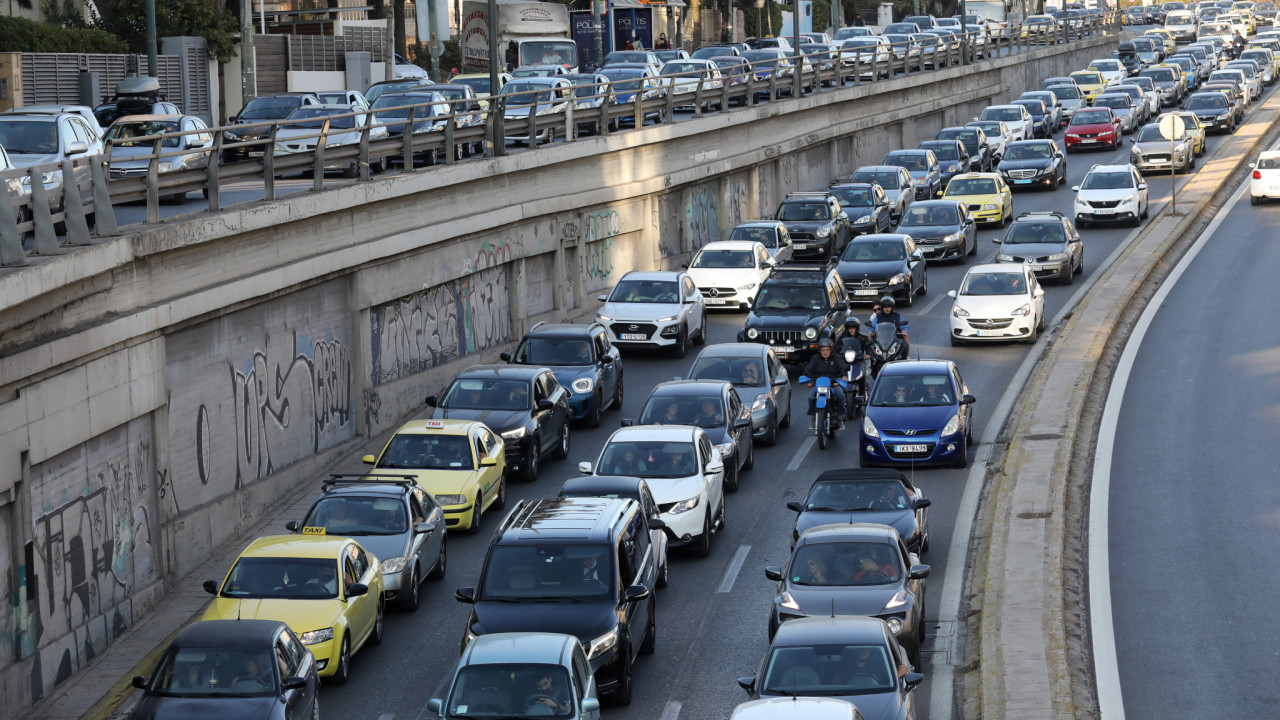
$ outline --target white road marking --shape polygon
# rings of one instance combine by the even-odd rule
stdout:
[[[752,547],[748,545],[741,545],[736,551],[730,562],[726,568],[725,573],[716,593],[726,593],[731,592],[742,567]]]
[[[384,713],[379,716],[377,720],[394,720],[394,714],[388,713]]]
[[[940,303],[945,300],[950,300],[951,298],[945,294],[940,294],[918,314],[923,315],[927,315]]]
[[[682,707],[682,703],[678,701],[668,701],[659,719],[660,720],[677,720]]]
[[[788,472],[792,472],[796,471],[816,442],[816,435],[812,434],[814,431],[810,430],[810,434],[797,450],[795,454],[784,470]],[[807,427],[809,420],[807,415],[803,417],[803,421]]]
[[[1227,205],[1218,212],[1213,220],[1152,297],[1135,326],[1116,368],[1101,419],[1090,492],[1088,565],[1090,597],[1089,604],[1095,672],[1099,701],[1101,720],[1124,720],[1125,714],[1116,652],[1109,566],[1109,490],[1116,429],[1127,384],[1135,361],[1149,327],[1173,288],[1236,204],[1242,200],[1249,187],[1248,183],[1243,183]]]

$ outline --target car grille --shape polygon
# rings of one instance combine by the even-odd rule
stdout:
[[[867,280],[861,281],[849,282],[845,284],[847,293],[852,294],[859,290],[872,289],[882,289],[888,286],[888,280]]]
[[[972,318],[968,320],[970,326],[976,329],[1004,329],[1011,325],[1013,318]]]
[[[798,241],[812,242],[817,239],[813,233],[792,232],[788,234],[793,242]]]
[[[802,331],[780,330],[761,330],[758,335],[753,341],[759,343],[774,345],[795,346],[801,344]]]
[[[975,212],[981,210],[982,204],[968,204],[967,209],[972,212]]]
[[[644,334],[648,337],[652,336],[656,329],[656,325],[648,323],[613,323],[611,328],[615,336],[620,337],[624,334]]]
[[[890,444],[886,448],[891,458],[896,459],[925,459],[932,456],[935,445],[933,442],[925,444],[926,451],[922,452],[897,452],[894,445]]]
[[[1041,264],[1049,262],[1049,256],[1030,257],[1012,256],[1013,262],[1018,263],[1026,262],[1029,263]]]
[[[136,177],[145,175],[147,172],[147,168],[110,168],[110,177],[113,178]]]
[[[732,297],[736,295],[736,291],[734,288],[718,287],[699,287],[699,291],[704,295],[709,297],[716,298]]]
[[[916,436],[928,436],[938,431],[938,428],[929,428],[927,429],[918,429],[912,430],[902,429],[882,430],[886,435],[907,437]]]
[[[1012,179],[1028,179],[1034,177],[1037,173],[1037,171],[1033,169],[1014,169],[1007,172],[1008,177]]]
[[[1107,209],[1116,207],[1120,204],[1119,200],[1104,201],[1098,200],[1087,201],[1089,205],[1095,208],[1102,208]]]

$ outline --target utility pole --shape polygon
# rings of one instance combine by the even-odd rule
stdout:
[[[145,15],[146,35],[148,62],[148,75],[152,77],[158,77],[157,66],[157,36],[155,10],[155,0],[145,0]]]
[[[597,70],[601,65],[604,57],[603,46],[603,20],[605,13],[606,0],[593,0],[592,5],[593,30],[594,48],[594,64]]]
[[[253,41],[253,24],[251,0],[240,0],[241,16],[241,46],[242,106],[256,96],[256,66],[255,49]]]
[[[440,58],[442,51],[441,44],[436,31],[438,24],[438,10],[436,0],[417,0],[417,2],[426,2],[428,11],[429,37],[429,51],[432,61],[431,78],[433,82],[441,82]],[[420,41],[422,33],[420,27],[418,31]]]
[[[793,6],[793,36],[792,40],[794,57],[793,72],[795,76],[793,88],[793,97],[798,98],[802,95],[803,81],[804,59],[800,49],[800,34],[801,0],[792,0]]]

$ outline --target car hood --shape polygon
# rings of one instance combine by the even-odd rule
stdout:
[[[658,318],[678,315],[681,309],[681,305],[677,303],[622,303],[606,302],[597,313],[609,317],[615,322],[640,322],[651,323]]]
[[[797,231],[806,232],[813,232],[829,224],[830,220],[812,221],[789,221],[783,221],[789,232],[793,233]]]
[[[899,583],[881,585],[828,587],[808,587],[788,584],[787,589],[796,600],[804,613],[826,615],[833,612],[838,615],[874,616],[884,610],[886,604],[901,588]]]
[[[398,534],[394,535],[362,535],[355,538],[365,550],[380,561],[404,555],[407,549],[406,535]]]
[[[874,694],[862,694],[843,696],[824,696],[846,701],[854,704],[866,720],[893,720],[899,717],[899,710],[903,708],[896,689]],[[775,693],[761,693],[762,697],[776,697]]]
[[[1158,153],[1162,152],[1167,153],[1170,151],[1170,142],[1166,140],[1160,140],[1158,141],[1141,142],[1133,144],[1133,148],[1141,153]]]
[[[23,168],[44,164],[59,163],[64,159],[58,153],[46,154],[31,154],[15,152],[11,152],[10,157],[14,167]]]
[[[646,482],[649,486],[655,502],[659,504],[663,504],[687,500],[699,495],[703,489],[704,483],[702,477],[696,475],[683,478],[661,478],[645,477]]]
[[[973,295],[961,295],[953,302],[969,312],[972,316],[980,318],[997,317],[1011,317],[1011,311],[1028,302],[1027,296]],[[1037,249],[1027,250],[1026,256],[1033,257],[1047,255],[1053,252]],[[1003,248],[1000,252],[1009,252]]]
[[[1065,243],[1057,242],[1055,243],[1005,243],[1001,246],[1000,253],[1014,255],[1021,257],[1038,257],[1067,251]],[[962,296],[966,299],[976,299],[982,296]]]
[[[492,430],[500,434],[511,429],[524,426],[526,420],[530,417],[528,409],[522,410],[497,410],[440,408],[434,417],[446,419],[476,420],[482,422]]]
[[[1108,123],[1098,123],[1100,124],[1073,125],[1068,127],[1066,132],[1070,134],[1089,133],[1095,133],[1108,132],[1113,130],[1113,125]]]
[[[471,627],[479,634],[488,634],[508,632],[542,632],[575,635],[588,647],[592,641],[615,627],[618,620],[612,603],[599,601],[584,603],[566,601],[530,602],[493,602],[481,600],[473,608]]]
[[[1001,160],[999,168],[1002,172],[1017,169],[1023,169],[1046,170],[1052,166],[1052,159],[1046,158],[1012,159],[1006,157]]]
[[[216,597],[200,619],[266,619],[286,622],[295,633],[301,634],[310,631],[334,626],[341,614],[343,603],[338,598],[320,599],[280,598],[268,599],[239,599],[224,597]]]
[[[1082,199],[1088,201],[1120,201],[1138,192],[1135,188],[1123,188],[1111,190],[1083,190],[1077,195]]]
[[[1226,116],[1230,113],[1230,108],[1204,108],[1190,111],[1195,114],[1197,118],[1204,118],[1215,119]]]
[[[746,406],[750,407],[757,398],[768,393],[770,389],[769,385],[753,386],[744,385],[732,383],[742,401]]]
[[[577,379],[585,377],[595,381],[596,377],[595,367],[592,364],[587,366],[555,366],[550,368],[553,374],[556,378],[559,384],[569,389],[572,389],[572,382]]]
[[[957,225],[938,225],[936,226],[914,226],[904,227],[900,226],[896,231],[907,234],[916,240],[925,239],[938,239],[955,233],[961,231],[961,226]]]
[[[840,512],[832,511],[807,511],[801,514],[797,520],[795,528],[796,533],[802,533],[812,527],[829,524],[860,523],[872,523],[892,526],[905,539],[913,535],[916,529],[915,514],[913,510],[869,510]]]
[[[254,720],[271,717],[271,712],[277,701],[276,696],[250,697],[170,697],[144,695],[130,716],[131,720]]]
[[[776,329],[781,330],[794,330],[806,324],[811,319],[823,316],[825,312],[802,309],[781,309],[760,308],[752,310],[748,317],[746,325],[748,327],[764,330]]]
[[[837,271],[841,278],[847,283],[863,279],[884,279],[906,271],[906,262],[901,260],[891,261],[841,261],[837,267]]]
[[[735,287],[757,280],[757,271],[753,269],[727,269],[689,268],[688,273],[698,287],[711,286],[720,286]]]
[[[866,414],[879,429],[913,429],[942,428],[951,417],[958,412],[956,405],[945,406],[917,406],[901,407],[869,406],[866,410]],[[910,438],[904,437],[902,442],[909,442]]]
[[[927,177],[931,174],[932,170],[909,170],[908,172],[914,180],[919,180]]]

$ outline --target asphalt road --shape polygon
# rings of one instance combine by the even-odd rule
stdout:
[[[1276,717],[1280,693],[1273,679],[1280,671],[1280,658],[1268,631],[1280,625],[1280,606],[1273,601],[1280,564],[1277,529],[1280,525],[1280,491],[1275,484],[1275,443],[1280,443],[1280,320],[1272,310],[1280,299],[1274,279],[1280,271],[1280,205],[1249,205],[1247,182],[1242,195],[1218,217],[1221,222],[1159,305],[1135,355],[1119,411],[1110,466],[1109,518],[1110,584],[1116,656],[1125,717],[1134,720],[1180,717]]]
[[[823,452],[815,449],[799,422],[783,432],[778,447],[759,449],[754,470],[743,475],[740,492],[728,497],[727,531],[717,536],[707,560],[676,553],[672,558],[670,587],[659,594],[658,652],[637,662],[633,705],[605,709],[609,719],[725,718],[746,697],[734,680],[753,672],[767,646],[766,623],[774,588],[763,576],[763,566],[785,561],[793,516],[784,503],[799,497],[822,470],[857,465],[851,431]],[[1277,291],[1267,281],[1267,237],[1242,217],[1232,239],[1248,246],[1219,254],[1224,266],[1187,289],[1230,288],[1228,308],[1176,314],[1181,335],[1196,339],[1149,353],[1152,362],[1177,365],[1178,373],[1161,368],[1147,373],[1159,390],[1178,389],[1167,407],[1146,403],[1134,429],[1161,433],[1159,438],[1132,447],[1166,452],[1168,473],[1144,473],[1164,485],[1164,477],[1223,477],[1217,455],[1250,456],[1244,473],[1230,472],[1234,491],[1237,475],[1264,477],[1261,465],[1276,418],[1268,421],[1265,393],[1232,391],[1240,402],[1212,402],[1216,395],[1203,393],[1210,413],[1231,415],[1244,426],[1236,433],[1218,435],[1239,440],[1215,448],[1215,462],[1189,462],[1209,449],[1197,432],[1168,433],[1169,423],[1189,423],[1203,414],[1186,412],[1185,390],[1208,385],[1207,356],[1237,358],[1229,372],[1263,373],[1277,362],[1264,351],[1276,329],[1254,319],[1243,333],[1238,326],[1258,303],[1237,301],[1242,288],[1263,303]],[[449,576],[426,588],[417,614],[392,614],[385,643],[356,655],[350,685],[323,689],[325,715],[383,719],[425,716],[425,701],[439,692],[455,661],[468,609],[453,599],[454,587],[475,584],[489,536],[451,536]],[[1131,486],[1136,502],[1120,518],[1179,518],[1160,527],[1197,559],[1202,590],[1184,594],[1202,628],[1204,655],[1216,664],[1247,647],[1238,632],[1264,626],[1274,613],[1239,603],[1229,589],[1252,581],[1256,569],[1243,548],[1257,544],[1259,527],[1237,529],[1227,522],[1203,522],[1202,503],[1182,499],[1183,514],[1165,506],[1176,501],[1152,496],[1149,482]],[[1010,387],[1011,378],[1031,348],[1025,345],[953,348],[949,346],[946,291],[957,287],[966,267],[938,264],[929,269],[929,293],[904,313],[912,322],[912,347],[922,357],[954,358],[977,399],[975,438],[984,434],[993,409]],[[933,566],[926,613],[930,626],[924,685],[916,691],[917,717],[944,720],[950,708],[929,708],[934,693],[929,676],[951,657],[935,623],[951,546],[968,538],[953,538],[957,509],[968,472],[954,469],[916,470],[915,480],[933,500],[930,516],[933,549],[923,560]],[[536,484],[509,486],[510,500],[555,494],[562,480],[575,476],[578,461],[593,461],[620,418],[636,416],[652,384],[685,374],[693,359],[675,360],[646,352],[626,355],[627,399],[622,412],[609,411],[600,430],[575,429],[570,460],[546,463]],[[1129,538],[1145,540],[1117,568],[1150,565],[1124,594],[1132,598],[1126,638],[1142,643],[1142,672],[1149,675],[1153,656],[1172,663],[1191,621],[1153,623],[1150,584],[1175,577],[1148,557],[1152,530],[1135,525]],[[1047,318],[1060,318],[1131,232],[1130,228],[1086,228],[1085,278],[1074,286],[1046,285]],[[1069,184],[1056,190],[1015,194],[1015,211],[1071,210],[1071,190],[1092,164],[1127,162],[1128,145],[1119,150],[1069,154]],[[709,342],[733,342],[742,314],[713,315]],[[1200,688],[1186,682],[1177,696],[1196,695],[1221,701],[1225,673],[1218,672]],[[978,262],[992,260],[1001,229],[981,229]],[[1168,201],[1169,179],[1152,178],[1150,193],[1153,214]],[[1151,717],[1170,717],[1173,703],[1151,704]],[[1255,217],[1280,217],[1280,207],[1246,209]],[[1236,691],[1266,673],[1232,676]],[[803,418],[805,393],[794,392],[793,414]],[[1207,543],[1209,529],[1218,537],[1254,541],[1250,543]],[[1183,682],[1180,673],[1170,672],[1158,687]],[[1255,480],[1248,487],[1256,497],[1268,490]],[[1143,452],[1134,462],[1150,464],[1151,452]],[[1162,692],[1153,688],[1146,696],[1154,703]],[[1225,138],[1212,136],[1209,153]],[[1227,514],[1225,499],[1215,517]],[[1273,503],[1262,503],[1258,519]]]

